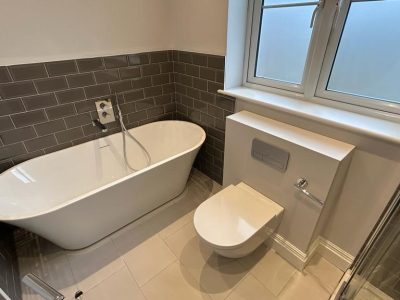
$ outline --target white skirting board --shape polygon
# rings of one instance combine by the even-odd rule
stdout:
[[[317,239],[310,248],[307,254],[303,252],[284,238],[278,234],[273,234],[267,243],[271,245],[274,250],[299,270],[303,270],[306,265],[313,255],[317,253],[319,254],[342,271],[346,271],[350,266],[354,259],[355,258],[345,251],[329,241],[321,237]]]

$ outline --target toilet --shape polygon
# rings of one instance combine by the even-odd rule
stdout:
[[[226,257],[237,258],[245,256],[252,252],[265,241],[275,230],[280,222],[284,209],[276,203],[250,187],[241,181],[238,185],[230,185],[205,201],[196,209],[194,216],[194,226],[200,239],[207,244],[218,254]]]

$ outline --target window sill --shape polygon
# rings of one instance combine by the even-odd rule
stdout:
[[[343,129],[382,140],[391,143],[400,144],[400,123],[376,118],[360,114],[326,106],[286,96],[279,95],[272,93],[245,87],[230,88],[232,89],[219,90],[219,93],[253,103],[264,107],[309,119]]]

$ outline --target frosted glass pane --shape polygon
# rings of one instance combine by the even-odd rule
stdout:
[[[260,31],[259,47],[257,56],[256,77],[262,77],[275,80],[299,84],[302,80],[306,60],[312,31],[310,24],[311,17],[315,6],[305,6],[282,8],[264,9],[262,17],[262,23]]]
[[[351,4],[351,5],[328,84],[328,90],[397,102],[400,102],[400,0],[387,1],[357,2]]]

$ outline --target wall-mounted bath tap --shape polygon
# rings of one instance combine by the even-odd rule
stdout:
[[[98,121],[102,124],[105,124],[110,123],[115,121],[115,117],[113,108],[112,103],[110,99],[106,100],[100,100],[95,102],[97,111],[99,117]]]

